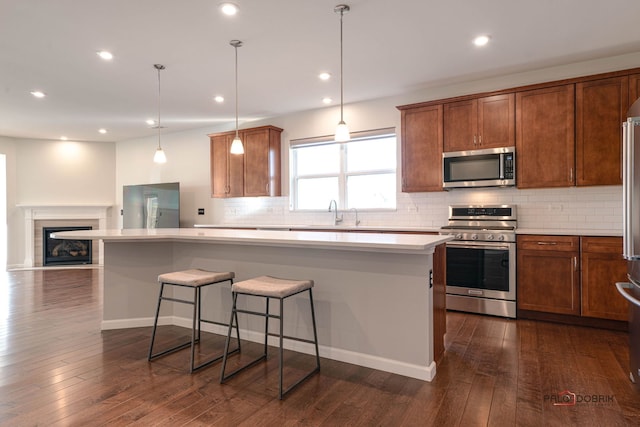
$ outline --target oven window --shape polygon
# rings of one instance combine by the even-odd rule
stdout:
[[[459,247],[447,246],[447,255],[446,270],[447,286],[452,286],[509,292],[509,251],[504,249],[463,248]]]

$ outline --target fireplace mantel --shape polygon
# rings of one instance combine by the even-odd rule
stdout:
[[[34,241],[35,221],[40,220],[85,220],[89,219],[98,221],[100,229],[107,229],[107,216],[108,210],[114,205],[110,204],[20,204],[16,206],[23,210],[25,223],[25,255],[23,267],[34,267]],[[102,242],[100,242],[99,259],[99,264],[103,265],[103,257]]]

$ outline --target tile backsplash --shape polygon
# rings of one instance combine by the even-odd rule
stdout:
[[[602,186],[600,187],[581,187],[521,190],[513,188],[464,189],[446,192],[424,193],[398,193],[396,211],[358,211],[358,218],[364,226],[440,227],[446,223],[448,214],[448,206],[455,204],[517,204],[518,224],[519,228],[537,229],[554,231],[589,230],[622,232],[622,186]],[[224,214],[220,223],[266,225],[331,225],[333,216],[328,211],[300,212],[289,211],[289,197],[260,197],[224,199]],[[344,225],[352,225],[355,221],[355,211],[342,211],[339,205],[340,212],[344,214]]]

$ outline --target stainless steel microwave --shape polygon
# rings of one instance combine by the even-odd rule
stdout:
[[[456,188],[502,186],[515,186],[515,147],[497,148],[443,153],[443,188],[447,189]]]

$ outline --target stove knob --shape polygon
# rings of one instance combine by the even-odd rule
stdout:
[[[505,240],[505,236],[503,235],[499,235],[498,238],[498,240],[503,241]]]
[[[478,239],[478,235],[476,234],[472,234],[471,238],[472,240],[476,240]]]
[[[496,237],[492,234],[490,234],[487,236],[487,240],[494,240],[494,237]]]
[[[463,234],[459,233],[455,235],[455,238],[458,239],[462,239],[462,235]]]

